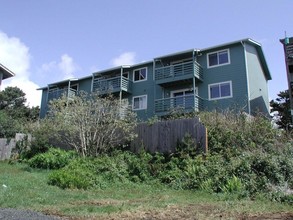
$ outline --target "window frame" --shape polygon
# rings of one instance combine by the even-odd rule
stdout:
[[[134,96],[132,99],[132,110],[136,111],[139,110],[146,110],[147,108],[147,95],[141,95],[139,96]],[[142,108],[134,108],[134,100],[137,98],[143,98],[141,97],[145,97],[145,106],[144,104]]]
[[[141,67],[143,68],[134,69],[133,72],[133,81],[134,83],[139,82],[146,81],[147,79],[148,72],[148,68],[146,67]],[[147,70],[146,71],[146,77],[143,79],[135,80],[135,72],[137,71],[141,71],[143,69]]]
[[[208,53],[207,54],[207,68],[212,68],[226,65],[230,64],[230,50],[228,49],[225,49],[221,50]],[[225,52],[223,51],[227,51],[228,61],[228,62],[220,64],[219,63],[219,55],[221,52]],[[210,61],[209,56],[213,54],[216,54],[217,56],[217,64],[213,65],[210,65]]]
[[[129,75],[129,71],[125,72],[123,72],[122,75],[122,77],[129,79],[130,73]],[[128,77],[125,76],[126,74],[127,76]]]
[[[209,100],[218,100],[222,99],[231,98],[233,97],[232,86],[232,81],[224,81],[226,82],[222,82],[210,84],[208,86],[208,90]],[[230,93],[230,95],[228,96],[222,96],[221,93],[221,86],[222,84],[226,84],[229,83]],[[219,97],[213,98],[211,96],[211,87],[214,86],[217,85],[219,86]]]
[[[189,91],[193,92],[193,88],[184,88],[186,89],[172,90],[171,93],[171,97],[174,98],[175,97],[174,94],[177,93],[183,92],[184,94],[187,90],[188,93]],[[195,87],[195,95],[198,95],[198,87]],[[182,96],[187,96],[185,94]]]
[[[173,102],[171,106],[174,107],[183,107],[187,109],[192,105],[188,105],[188,102],[186,102],[186,97],[190,97],[194,96],[193,99],[194,98],[197,96],[198,96],[198,87],[195,87],[195,96],[194,95],[194,91],[193,88],[187,88],[176,90],[172,90],[171,92],[171,96],[170,96],[173,100]],[[183,93],[183,95],[175,96],[176,93]],[[186,96],[186,92],[188,92],[191,94],[187,94]],[[183,99],[182,100],[182,101],[179,100]],[[194,105],[191,106],[194,107]]]

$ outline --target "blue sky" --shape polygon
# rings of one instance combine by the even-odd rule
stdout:
[[[3,86],[17,86],[26,92],[30,105],[40,105],[40,92],[35,89],[54,82],[73,77],[89,76],[92,72],[123,64],[132,64],[150,60],[155,57],[194,48],[200,49],[246,38],[250,38],[262,44],[266,59],[273,78],[269,83],[269,91],[270,99],[276,98],[278,92],[287,89],[286,72],[282,45],[278,40],[284,37],[286,31],[289,37],[293,36],[293,0],[266,1],[262,0],[159,0],[0,0],[1,5],[0,22],[0,62],[17,74],[15,78],[3,81]]]

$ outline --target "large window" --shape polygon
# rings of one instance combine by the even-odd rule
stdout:
[[[226,82],[224,82],[213,84],[211,84],[207,87],[209,87],[209,99],[212,100],[217,99],[228,98],[232,97],[232,82],[230,81]]]
[[[219,51],[207,54],[208,62],[208,67],[214,67],[222,65],[228,64],[230,63],[229,50],[227,49],[225,50]]]
[[[134,70],[133,79],[134,82],[147,80],[147,68],[142,68]]]
[[[147,109],[147,95],[142,95],[144,96],[139,96],[133,97],[133,101],[132,104],[133,102],[132,108],[133,106],[133,110],[140,110]]]
[[[181,90],[172,91],[171,93],[171,97],[173,98],[173,100],[171,104],[173,104],[173,107],[181,107],[179,106],[186,108],[190,108],[194,107],[194,94],[193,90],[189,89],[183,89]],[[197,88],[196,90],[196,95],[197,93]]]

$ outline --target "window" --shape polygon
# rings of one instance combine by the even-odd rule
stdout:
[[[228,98],[232,97],[232,84],[230,80],[229,82],[225,82],[214,84],[210,84],[209,87],[209,99],[211,100],[215,99]]]
[[[125,72],[121,75],[124,77],[128,79],[129,79],[129,72]]]
[[[134,82],[147,80],[147,68],[140,68],[142,69],[138,69],[134,70],[134,77],[133,75],[134,80],[133,80]]]
[[[194,94],[193,90],[189,89],[184,89],[182,90],[172,91],[171,93],[171,97],[174,98],[173,101],[173,107],[178,107],[180,106],[186,108],[190,108],[194,107]],[[197,87],[195,91],[197,95]]]
[[[212,67],[228,64],[230,63],[229,52],[229,50],[227,49],[225,50],[224,50],[212,53],[207,54],[208,60],[208,66],[209,68]]]
[[[147,109],[147,95],[142,95],[144,96],[139,96],[133,97],[133,110],[138,110]]]

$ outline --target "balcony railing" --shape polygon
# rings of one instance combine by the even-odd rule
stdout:
[[[71,98],[75,96],[77,91],[74,89],[69,89],[68,91],[68,88],[63,88],[61,89],[53,89],[49,90],[48,95],[48,100],[58,99],[62,97],[64,95],[68,97],[69,98]]]
[[[107,79],[100,79],[98,78],[94,80],[93,85],[93,89],[94,91],[98,91],[102,94],[114,92],[125,91],[131,93],[132,87],[132,81],[125,77],[118,76],[116,77],[115,77]]]
[[[171,98],[159,99],[155,100],[155,112],[164,114],[169,112],[175,109],[188,110],[193,110],[198,111],[202,109],[203,107],[203,101],[200,97],[192,95],[186,95],[184,96],[173,97]]]
[[[194,61],[190,61],[190,62],[181,63],[179,64],[162,67],[156,68],[155,71],[155,80],[169,80],[173,81],[182,79],[190,77],[190,78],[195,77],[198,79],[203,80],[203,71],[202,67],[198,63]]]

